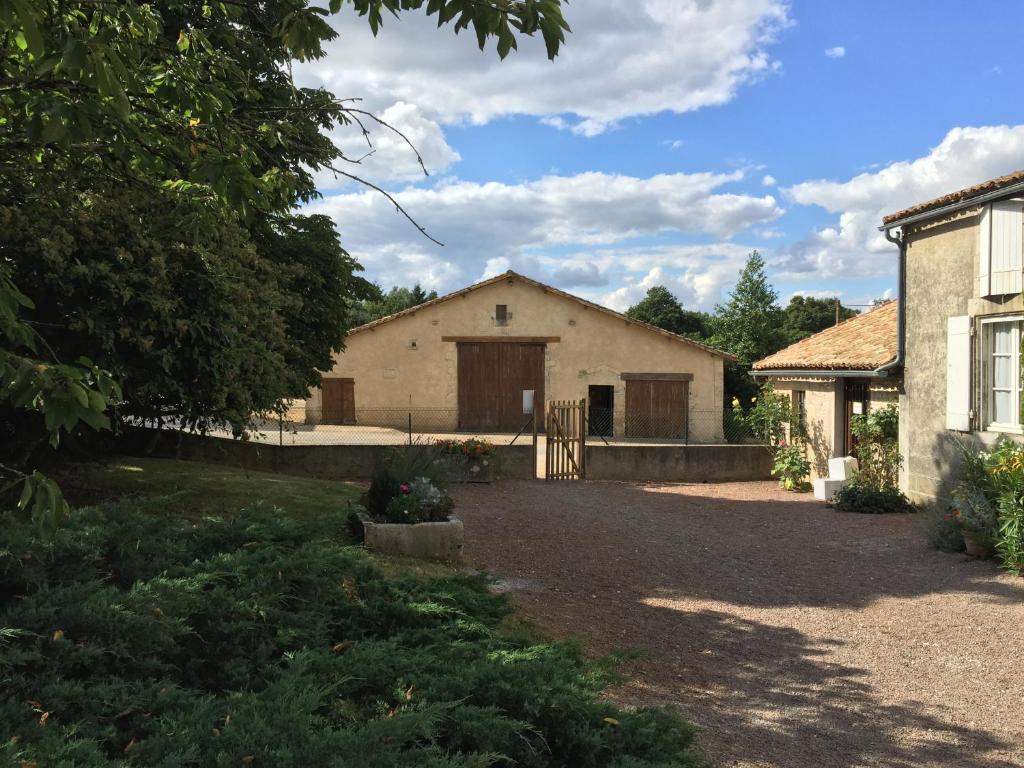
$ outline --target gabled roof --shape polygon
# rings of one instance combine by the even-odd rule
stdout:
[[[917,216],[946,206],[970,204],[974,199],[990,193],[997,193],[1005,188],[1024,183],[1024,170],[1018,170],[1000,177],[983,182],[936,198],[907,208],[883,217],[883,225],[887,227],[908,218]]]
[[[440,304],[480,289],[506,280],[513,279],[540,289],[546,292],[575,302],[589,309],[595,310],[679,342],[731,361],[737,361],[736,357],[728,353],[641,321],[634,319],[615,311],[509,270],[502,274],[428,301],[413,307],[370,322],[350,330],[348,336],[373,329],[379,326],[416,313],[432,306]]]
[[[789,370],[805,370],[809,372],[848,370],[875,370],[895,360],[897,351],[897,301],[889,301],[865,313],[858,315],[791,345],[753,364],[754,371]]]

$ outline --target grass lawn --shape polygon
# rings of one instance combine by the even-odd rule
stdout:
[[[348,501],[356,499],[361,492],[359,487],[350,483],[300,478],[203,463],[154,458],[133,458],[125,457],[102,463],[76,465],[59,473],[58,478],[70,502],[75,506],[102,502],[129,496],[168,496],[162,507],[169,513],[191,517],[214,515],[232,515],[255,505],[282,508],[295,517],[312,517],[345,509]]]
[[[72,501],[96,503],[78,508],[57,531],[40,531],[29,522],[7,515],[0,527],[0,765],[100,767],[207,766],[382,768],[482,768],[486,766],[627,768],[690,768],[700,764],[691,729],[674,711],[655,709],[621,710],[602,696],[614,679],[608,664],[587,659],[574,644],[546,642],[517,629],[506,600],[490,592],[486,578],[391,563],[385,568],[345,540],[345,502],[359,492],[353,485],[271,475],[188,462],[128,459],[76,467],[59,475]]]

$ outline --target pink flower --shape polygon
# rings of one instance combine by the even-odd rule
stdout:
[[[779,447],[785,447],[786,445],[786,443],[784,439],[780,439],[779,443]]]
[[[410,487],[407,483],[403,483],[399,485],[399,490],[401,494],[406,495],[410,493]]]

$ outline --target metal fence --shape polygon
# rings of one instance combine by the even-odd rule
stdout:
[[[308,408],[304,412],[294,408],[285,418],[265,421],[257,425],[250,439],[261,442],[284,445],[387,445],[475,437],[500,445],[531,443],[533,430],[530,415],[524,415],[516,429],[494,430],[461,428],[457,408],[398,407],[393,408],[358,408],[351,423],[323,423],[319,410]],[[659,418],[646,415],[617,413],[609,409],[588,408],[586,421],[587,443],[592,444],[748,444],[757,442],[743,422],[736,420],[729,410],[695,410]],[[541,417],[537,426],[543,437],[544,421]]]

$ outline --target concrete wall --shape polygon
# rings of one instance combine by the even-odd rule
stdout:
[[[228,465],[255,471],[261,471],[332,480],[368,479],[392,446],[370,445],[340,445],[278,446],[220,438],[172,433],[162,433],[154,445],[152,431],[139,430],[122,443],[119,448],[135,455],[150,455]],[[532,444],[495,447],[496,477],[512,479],[533,479],[535,469],[535,456]]]
[[[772,460],[766,447],[751,445],[700,445],[678,446],[650,445],[588,445],[586,449],[586,478],[594,480],[684,482],[715,482],[763,480],[770,479]]]
[[[547,343],[545,362],[545,393],[547,400],[587,398],[589,385],[613,385],[615,434],[622,434],[625,412],[625,384],[620,375],[627,372],[690,373],[691,440],[722,441],[723,358],[529,284],[510,278],[347,337],[345,351],[336,356],[336,367],[325,376],[354,378],[357,419],[363,422],[381,414],[379,409],[428,408],[448,409],[447,423],[438,423],[437,428],[450,430],[456,427],[457,391],[457,343],[441,341],[443,336],[532,337],[560,337],[560,341]],[[507,304],[510,319],[507,325],[498,327],[493,320],[495,304]],[[317,390],[308,401],[312,415],[320,411],[320,395]]]

